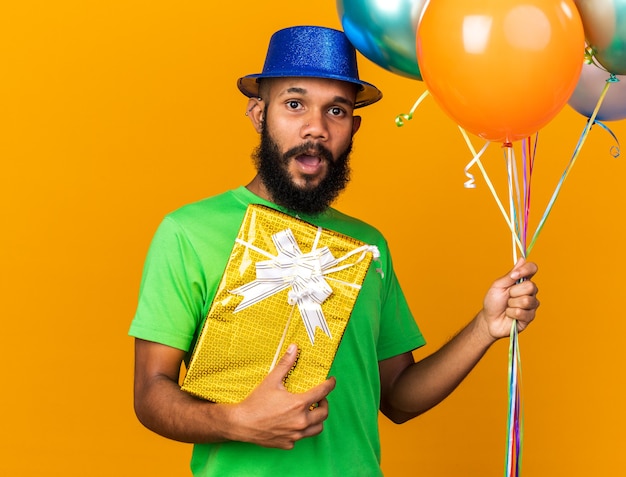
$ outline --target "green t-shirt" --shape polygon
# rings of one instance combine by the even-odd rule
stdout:
[[[293,450],[270,449],[239,442],[195,444],[191,464],[194,476],[260,476],[291,475],[316,477],[381,476],[378,424],[380,389],[378,362],[422,346],[425,342],[412,316],[394,272],[387,244],[383,236],[374,228],[333,208],[317,216],[298,215],[302,219],[321,227],[339,232],[378,247],[384,276],[376,272],[376,266],[370,266],[330,371],[336,378],[336,388],[329,394],[329,416],[320,435],[298,441]],[[190,353],[215,294],[248,205],[253,202],[287,212],[242,187],[186,206],[166,216],[156,232],[145,263],[137,311],[129,332],[131,336],[168,345]]]

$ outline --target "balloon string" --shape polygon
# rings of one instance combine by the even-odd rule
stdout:
[[[530,160],[529,157],[530,155],[528,143],[529,139],[528,137],[522,141],[522,178],[523,182],[522,187],[522,204],[520,207],[521,220],[523,225],[521,239],[520,239],[524,247],[526,247],[527,234],[528,228],[529,206],[528,198],[530,189],[529,188],[529,184],[530,178],[528,165]]]
[[[515,229],[508,216],[496,192],[494,187],[489,178],[486,171],[483,166],[478,155],[475,150],[465,130],[459,125],[459,129],[463,136],[467,145],[474,157],[474,161],[479,168],[504,218],[509,228],[515,237],[516,243],[523,256],[524,256],[523,248],[521,243],[515,234]]]
[[[522,144],[523,150],[524,178],[523,176],[524,184],[523,188],[524,190],[524,216],[523,220],[524,226],[522,240],[525,248],[527,246],[528,232],[528,226],[530,218],[531,190],[532,175],[534,167],[534,163],[538,141],[538,132],[535,136],[534,147],[530,136],[526,137]]]
[[[518,340],[517,321],[514,320],[511,328],[509,344],[509,373],[507,439],[507,447],[505,463],[505,477],[519,477],[521,470],[521,461],[523,437],[523,409],[521,391],[521,359]],[[474,158],[466,168],[466,174],[469,167],[475,163],[479,167],[488,186],[505,220],[509,226],[513,241],[513,247],[514,261],[517,261],[515,244],[525,257],[526,251],[520,240],[514,224],[518,225],[524,234],[527,227],[527,212],[529,201],[529,180],[530,172],[524,171],[524,203],[526,208],[522,214],[516,211],[515,203],[517,198],[518,210],[520,205],[520,191],[514,152],[512,144],[505,144],[507,162],[510,210],[511,216],[508,216],[480,160],[481,156],[489,142],[477,154],[465,130],[460,126],[458,126]],[[532,170],[532,159],[528,160],[528,170]],[[530,158],[531,154],[527,154],[525,158]]]
[[[507,171],[509,198],[509,210],[511,223],[515,225],[515,229],[512,234],[513,263],[517,263],[517,250],[515,246],[515,237],[523,237],[525,226],[523,219],[523,214],[518,213],[521,209],[521,197],[519,185],[519,180],[517,170],[517,163],[513,147],[510,143],[504,144],[505,154],[505,160],[507,167]],[[524,249],[524,243],[522,239],[522,253]]]
[[[428,96],[429,92],[428,90],[425,90],[415,103],[411,109],[408,114],[404,113],[396,116],[395,120],[397,127],[402,127],[405,120],[411,120],[415,111],[421,102]]]
[[[509,362],[508,366],[509,378],[506,470],[505,477],[519,477],[521,470],[523,438],[523,417],[521,413],[521,358],[519,352],[519,343],[517,327],[517,321],[513,320],[511,327],[509,343]],[[514,149],[511,144],[505,144],[505,157],[507,168],[510,214],[511,222],[516,224],[517,229],[512,234],[513,262],[517,263],[517,250],[515,246],[515,239],[521,237],[522,242],[521,251],[525,254],[525,238],[528,224],[526,214],[521,205],[521,200],[520,182],[518,174],[518,167]],[[528,157],[527,151],[523,148],[524,158],[523,192],[526,196],[528,180],[528,175],[525,170]]]
[[[519,342],[517,326],[517,321],[513,320],[510,333],[508,382],[509,384],[509,402],[507,424],[507,444],[505,464],[505,477],[519,477],[521,473],[523,438],[523,423],[524,419],[523,412],[523,403],[521,389],[521,380],[522,376],[521,367],[521,358],[519,350]]]
[[[590,117],[584,130],[576,146],[574,153],[561,177],[535,232],[526,252],[530,253],[549,215],[560,192],[562,186],[565,180],[568,176],[578,157],[581,149],[586,140],[590,130],[594,123],[599,110],[605,97],[609,87],[616,80],[615,75],[611,74],[609,78],[606,82],[591,117]]]
[[[594,57],[595,57],[595,49],[592,47],[587,45],[584,50],[584,54],[583,56],[585,65],[586,64],[596,64]]]
[[[599,121],[595,121],[595,124],[601,127],[612,136],[616,143],[616,145],[610,147],[610,153],[614,158],[618,158],[621,154],[620,149],[620,144],[618,139],[614,133],[606,125]]]
[[[469,172],[469,170],[480,158],[486,150],[490,143],[491,142],[487,141],[482,148],[478,153],[474,155],[473,159],[465,166],[464,172],[468,180],[464,184],[465,188],[471,189],[476,188],[474,175]]]

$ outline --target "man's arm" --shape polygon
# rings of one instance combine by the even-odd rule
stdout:
[[[416,363],[411,353],[407,353],[379,362],[381,381],[381,411],[394,422],[399,423],[404,422],[432,408],[448,396],[464,379],[495,341],[509,335],[513,320],[517,320],[518,331],[522,331],[534,318],[539,302],[536,298],[537,288],[530,279],[537,271],[536,265],[521,260],[508,275],[496,280],[485,296],[483,308],[472,321],[444,346],[434,353]],[[523,277],[524,281],[517,283]]]
[[[297,440],[318,434],[322,431],[324,421],[328,415],[328,404],[326,397],[335,386],[334,378],[329,379],[305,393],[293,394],[286,390],[282,381],[296,360],[296,347],[292,345],[273,370],[245,400],[238,404],[216,404],[196,398],[181,390],[178,383],[180,368],[184,355],[183,351],[157,343],[135,339],[135,370],[134,401],[136,416],[146,427],[165,437],[184,442],[196,443],[219,442],[231,440],[255,443],[262,446],[291,449]],[[311,410],[312,403],[319,404]]]

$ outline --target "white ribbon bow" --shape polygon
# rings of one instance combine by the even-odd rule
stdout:
[[[323,276],[345,269],[363,260],[367,252],[372,252],[375,258],[379,258],[378,247],[366,245],[359,247],[336,260],[327,246],[316,248],[323,229],[319,228],[311,252],[302,253],[291,230],[286,229],[273,235],[272,239],[279,254],[275,256],[245,241],[237,239],[237,242],[270,258],[256,263],[256,279],[229,292],[245,297],[235,309],[235,313],[255,304],[287,288],[291,288],[288,293],[288,304],[297,305],[310,341],[314,344],[316,327],[320,327],[328,337],[332,339],[331,333],[320,305],[334,292]],[[356,262],[337,266],[340,263],[356,253],[362,253]],[[360,289],[360,285],[334,279],[349,286]]]

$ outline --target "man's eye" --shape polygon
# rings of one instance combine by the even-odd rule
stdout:
[[[296,109],[300,106],[300,102],[293,100],[287,102],[287,106],[292,109]]]
[[[343,114],[344,111],[341,108],[337,107],[332,107],[329,112],[334,116],[338,116]]]

